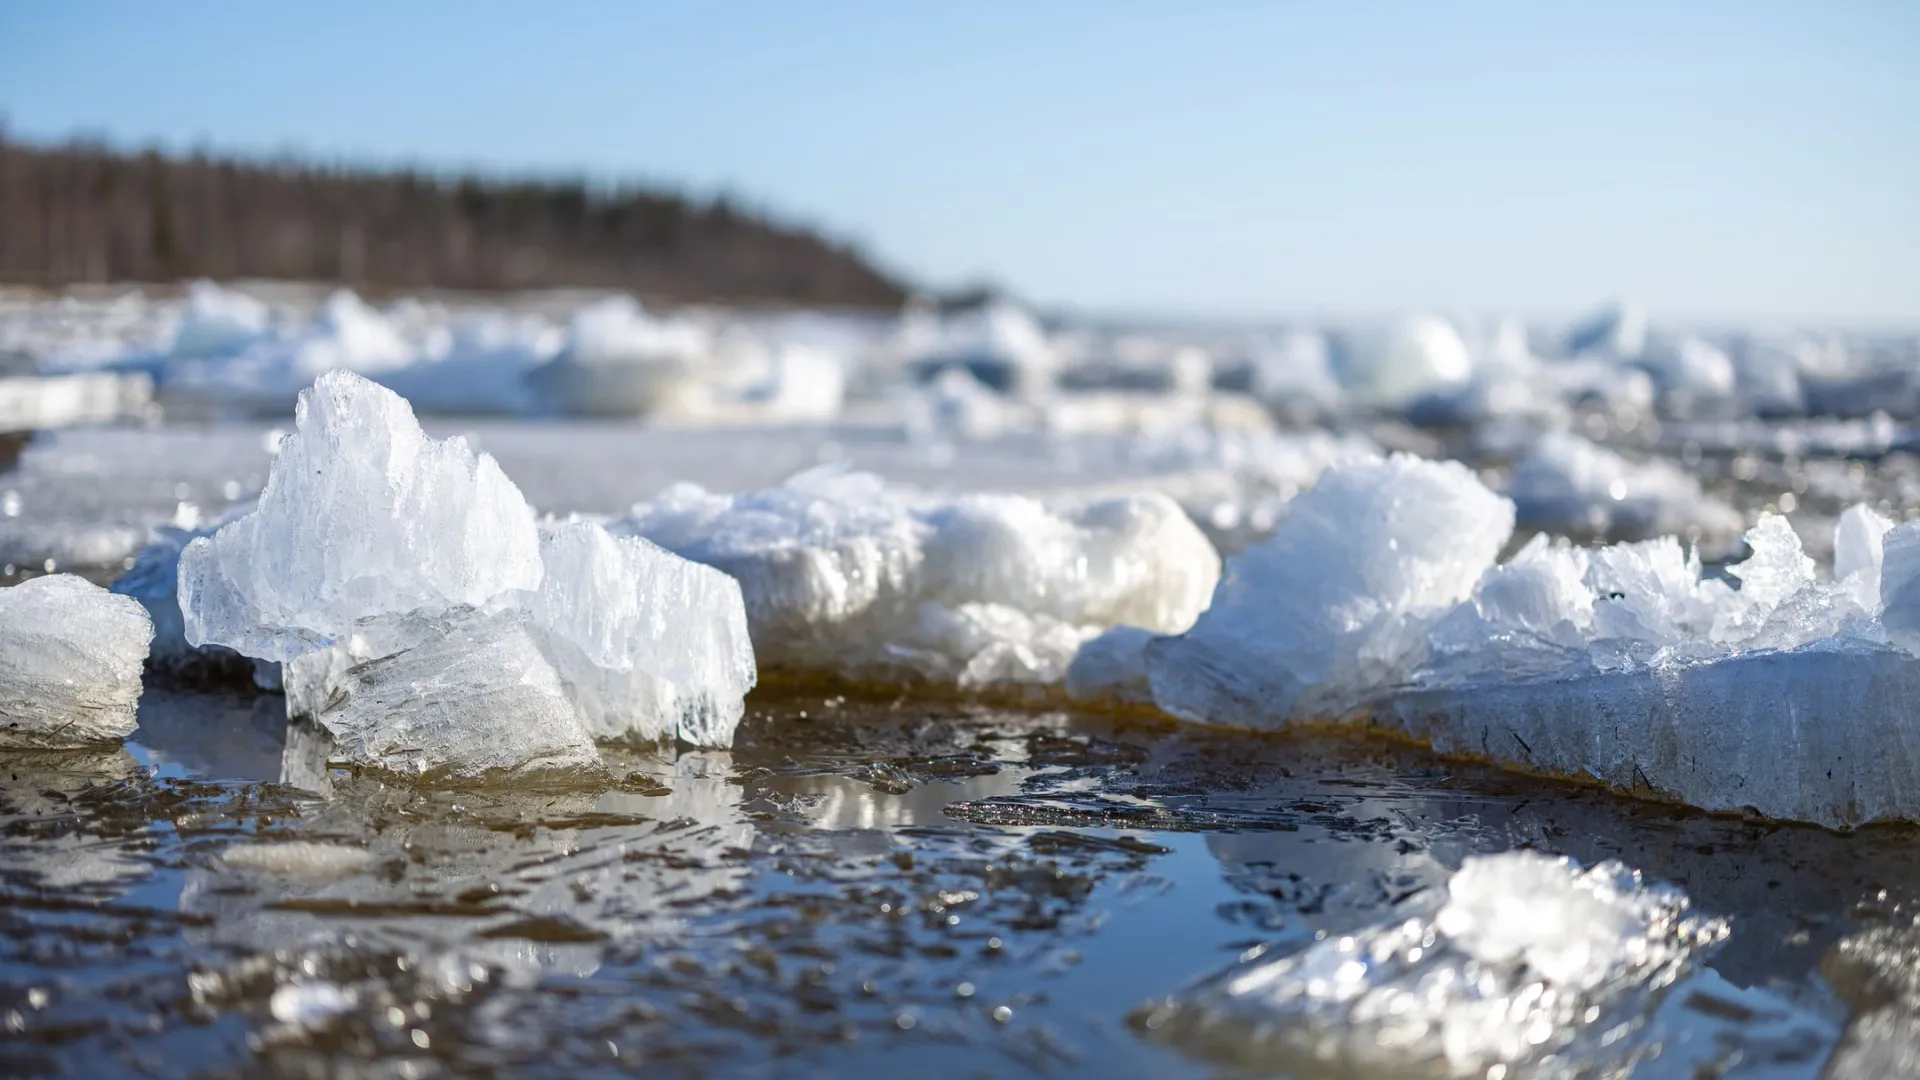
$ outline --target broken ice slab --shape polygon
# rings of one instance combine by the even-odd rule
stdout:
[[[298,656],[284,667],[289,716],[313,718],[332,734],[335,760],[436,783],[469,783],[511,778],[552,780],[599,776],[603,768],[591,734],[569,700],[559,678],[539,649],[536,633],[522,608],[511,607],[490,611],[467,609],[431,615],[407,615],[366,622],[347,644]]]
[[[1699,561],[1671,538],[1587,549],[1537,537],[1504,565],[1491,562],[1511,526],[1502,504],[1463,468],[1401,459],[1334,467],[1271,538],[1231,561],[1213,606],[1186,635],[1149,640],[1138,649],[1159,708],[1187,719],[1255,727],[1333,720],[1391,730],[1452,754],[1475,756],[1534,772],[1581,778],[1718,811],[1748,811],[1842,829],[1878,820],[1920,820],[1920,754],[1913,749],[1911,703],[1920,692],[1920,663],[1907,650],[1920,636],[1920,522],[1892,529],[1866,510],[1844,514],[1839,526],[1840,580],[1820,577],[1785,518],[1766,514],[1745,537],[1751,556],[1727,569],[1732,582],[1703,576]],[[1133,676],[1131,642],[1110,640],[1084,650],[1082,685],[1118,694]]]
[[[1553,679],[1419,691],[1393,697],[1373,707],[1373,723],[1431,745],[1439,752],[1479,757],[1531,772],[1592,779],[1623,790],[1667,798],[1712,811],[1757,812],[1768,817],[1846,828],[1881,820],[1920,820],[1920,743],[1916,743],[1912,704],[1920,699],[1920,660],[1889,646],[1827,644],[1793,650],[1749,652],[1711,661]]]
[[[432,440],[423,434],[406,400],[356,375],[336,371],[321,376],[298,400],[294,433],[283,441],[256,510],[187,545],[181,557],[180,600],[190,644],[221,644],[251,657],[282,661],[344,641],[364,617],[480,606],[507,591],[537,589],[541,576],[538,533],[530,506],[489,455],[475,453],[463,439]]]
[[[729,747],[744,710],[744,697],[756,681],[756,667],[741,590],[736,580],[717,570],[682,558],[639,538],[614,536],[597,523],[577,522],[554,526],[543,535],[544,579],[528,605],[543,646],[586,724],[599,739],[649,741],[671,739],[700,746]]]
[[[0,746],[58,748],[119,740],[136,729],[136,704],[142,690],[141,670],[154,629],[148,615],[135,600],[118,596],[73,575],[53,575],[0,590]]]
[[[1309,944],[1300,952],[1274,957],[1257,950],[1236,965],[1138,1011],[1132,1020],[1145,1037],[1238,1069],[1300,1077],[1417,1077],[1562,1076],[1554,1064],[1605,1062],[1593,1075],[1624,1075],[1653,1043],[1644,1033],[1659,1003],[1726,936],[1725,922],[1691,913],[1686,895],[1671,886],[1642,884],[1638,874],[1613,861],[1582,870],[1571,860],[1518,851],[1467,859],[1436,910]]]

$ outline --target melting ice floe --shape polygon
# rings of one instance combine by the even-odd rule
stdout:
[[[1730,569],[1739,586],[1703,577],[1698,562],[1670,538],[1589,550],[1537,539],[1504,566],[1492,562],[1511,531],[1512,508],[1461,467],[1397,458],[1335,468],[1293,507],[1273,538],[1230,561],[1211,607],[1187,634],[1139,643],[1139,669],[1116,661],[1090,673],[1081,692],[1122,694],[1146,677],[1161,709],[1194,720],[1271,727],[1309,720],[1369,723],[1460,753],[1549,774],[1584,777],[1701,806],[1844,827],[1875,820],[1920,818],[1920,769],[1910,705],[1920,694],[1920,665],[1908,651],[1920,638],[1920,523],[1888,534],[1883,575],[1874,548],[1888,524],[1861,508],[1843,518],[1837,540],[1841,581],[1820,580],[1784,518],[1766,517],[1746,536],[1753,555]]]
[[[116,741],[136,728],[135,706],[141,691],[141,669],[154,629],[141,605],[70,575],[53,575],[0,590],[0,746],[57,748]]]
[[[467,780],[509,770],[597,768],[594,735],[729,743],[753,675],[738,590],[723,578],[632,540],[616,540],[591,525],[569,527],[543,540],[530,507],[489,456],[475,453],[461,439],[428,440],[404,400],[356,375],[325,374],[299,400],[295,433],[283,442],[258,508],[187,544],[180,557],[179,600],[188,644],[226,646],[250,657],[284,662],[289,713],[317,718],[352,761],[408,773]]]
[[[727,497],[682,484],[607,526],[615,533],[644,537],[685,557],[721,569],[741,583],[759,662],[792,673],[876,681],[915,679],[973,689],[998,684],[1059,684],[1080,645],[1109,626],[1125,623],[1165,634],[1185,629],[1197,617],[1217,579],[1220,561],[1212,546],[1174,501],[1158,495],[1135,495],[1056,505],[1017,495],[917,500],[868,475],[822,468],[765,491]]]
[[[1450,1077],[1592,1075],[1582,1068],[1601,1060],[1623,1073],[1647,1047],[1638,1035],[1669,988],[1688,974],[1726,933],[1725,922],[1690,913],[1686,895],[1668,886],[1643,884],[1636,873],[1610,861],[1583,871],[1570,861],[1527,852],[1469,858],[1448,884],[1446,900],[1434,912],[1315,942],[1298,953],[1277,958],[1257,954],[1135,1015],[1147,1036],[1243,1068],[1303,1077]]]

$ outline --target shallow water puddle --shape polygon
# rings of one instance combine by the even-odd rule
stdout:
[[[1529,847],[1593,862],[1614,858],[1685,890],[1697,911],[1731,920],[1730,939],[1660,1001],[1633,1076],[1817,1076],[1846,1028],[1849,1010],[1816,973],[1834,943],[1872,924],[1899,925],[1920,881],[1920,830],[1873,829],[1850,835],[1718,818],[1460,765],[1396,746],[1202,731],[1102,717],[912,704],[802,700],[756,706],[734,752],[612,754],[620,786],[610,791],[422,791],[323,768],[331,795],[280,784],[285,732],[274,697],[149,693],[135,743],[101,753],[9,755],[0,766],[0,1072],[81,1076],[613,1076],[636,1072],[1215,1075],[1207,1049],[1163,1044],[1136,1010],[1258,948],[1277,955],[1428,910],[1467,855]],[[1541,1075],[1616,1075],[1621,1063],[1598,1056]]]

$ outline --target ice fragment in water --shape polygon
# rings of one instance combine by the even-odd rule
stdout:
[[[1370,692],[1401,680],[1425,655],[1427,630],[1437,618],[1469,595],[1513,530],[1513,504],[1487,490],[1465,466],[1399,456],[1336,465],[1292,505],[1274,536],[1231,559],[1208,609],[1188,633],[1148,644],[1145,656],[1156,702],[1169,713],[1191,719],[1266,727],[1300,715],[1336,713],[1351,708]]]
[[[1437,911],[1314,942],[1292,956],[1254,957],[1135,1014],[1147,1037],[1238,1068],[1302,1077],[1455,1077],[1575,1075],[1567,1063],[1604,1061],[1622,1074],[1647,1048],[1648,1040],[1637,1037],[1669,989],[1692,972],[1726,933],[1725,922],[1692,914],[1685,894],[1669,886],[1643,884],[1636,873],[1613,861],[1582,870],[1570,860],[1523,851],[1466,859]]]
[[[1164,495],[1135,495],[1058,506],[1015,495],[922,500],[885,487],[876,477],[824,469],[802,474],[774,489],[728,497],[681,484],[608,527],[617,533],[645,537],[680,555],[725,571],[739,581],[760,663],[791,672],[868,680],[921,679],[962,687],[1060,684],[1079,645],[1113,624],[1132,624],[1163,634],[1185,629],[1203,608],[1220,570],[1217,553],[1191,520]]]
[[[153,633],[152,621],[137,601],[111,593],[74,575],[40,577],[0,591],[0,746],[58,748],[119,740],[134,731],[142,668]]]
[[[256,510],[189,544],[181,557],[180,599],[190,644],[222,644],[251,657],[285,661],[350,636],[357,621],[369,615],[480,606],[506,591],[537,589],[543,571],[532,509],[490,456],[472,452],[463,439],[433,440],[425,437],[405,400],[385,389],[347,372],[330,372],[299,396],[295,433],[284,439]]]
[[[529,605],[545,651],[592,731],[600,738],[651,741],[672,737],[696,745],[728,747],[744,709],[743,697],[755,682],[756,668],[739,584],[721,571],[681,558],[639,538],[613,536],[597,523],[579,522],[554,527],[543,537],[545,579]]]

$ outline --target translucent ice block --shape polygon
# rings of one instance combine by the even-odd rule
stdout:
[[[153,633],[152,623],[140,604],[68,574],[36,578],[0,591],[0,747],[71,747],[121,739],[135,730],[142,668]]]

